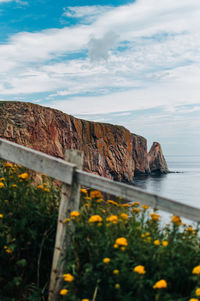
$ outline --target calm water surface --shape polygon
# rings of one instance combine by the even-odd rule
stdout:
[[[170,173],[166,175],[150,177],[142,178],[135,178],[135,185],[150,192],[151,192],[191,205],[200,208],[200,156],[165,156],[168,166],[169,170],[177,173]]]

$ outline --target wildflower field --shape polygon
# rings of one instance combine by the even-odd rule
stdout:
[[[200,301],[200,242],[198,230],[198,226],[184,225],[179,217],[172,215],[171,222],[164,227],[160,225],[161,218],[157,211],[150,210],[147,205],[142,205],[138,202],[132,203],[124,203],[120,200],[105,200],[99,191],[83,189],[81,191],[80,210],[71,212],[64,222],[67,228],[71,243],[66,253],[66,261],[64,274],[60,276],[63,280],[59,299],[73,301],[113,301],[117,300],[154,301]],[[29,172],[20,166],[2,162],[0,172],[0,300],[5,301],[9,300],[24,301],[47,300],[48,289],[56,227],[60,190],[48,179],[44,177],[38,182],[32,178]]]

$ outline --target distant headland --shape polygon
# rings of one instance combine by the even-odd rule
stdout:
[[[168,173],[168,168],[159,142],[154,142],[149,152],[147,152],[147,140],[143,137],[132,133],[123,126],[88,121],[76,118],[60,111],[31,103],[20,102],[0,101],[0,137],[17,143],[46,153],[53,156],[63,158],[66,149],[78,149],[84,151],[84,170],[102,176],[119,181],[128,182],[132,182],[135,175],[142,174],[150,175],[152,173]]]

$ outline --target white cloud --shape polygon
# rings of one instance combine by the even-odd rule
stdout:
[[[128,109],[153,106],[164,104],[170,100],[171,107],[180,102],[187,103],[197,102],[197,95],[200,95],[198,86],[200,54],[200,2],[195,0],[164,0],[160,2],[153,0],[139,0],[134,3],[120,7],[96,6],[71,7],[64,13],[77,18],[88,18],[95,15],[95,21],[88,25],[77,25],[73,27],[65,27],[61,29],[51,29],[33,33],[24,32],[11,36],[7,43],[0,45],[0,79],[1,83],[0,90],[0,95],[14,95],[47,92],[57,99],[81,94],[101,94],[101,97],[70,99],[71,106],[76,101],[91,103],[91,98],[94,110],[105,111],[104,103],[111,102],[105,107],[110,111],[117,109],[117,111]],[[69,60],[64,56],[73,53],[80,53],[87,50],[91,59],[85,58]],[[104,61],[98,62],[98,58],[108,58]],[[113,97],[118,101],[115,107]],[[62,60],[57,64],[55,60]],[[120,106],[120,99],[124,100]],[[114,94],[118,89],[120,93]],[[89,105],[88,114],[91,109]]]
[[[111,48],[115,48],[114,47],[119,37],[115,32],[107,32],[101,39],[97,39],[93,37],[92,37],[88,43],[88,55],[91,60],[94,61],[102,60],[102,59],[106,60],[108,57],[108,53]]]
[[[169,82],[160,83],[157,85],[150,85],[142,89],[137,89],[131,90],[124,92],[113,93],[108,95],[84,97],[76,97],[72,99],[59,101],[57,100],[51,103],[51,107],[57,108],[69,114],[75,115],[80,114],[102,114],[116,112],[131,111],[141,110],[159,107],[164,107],[191,104],[199,104],[200,86],[196,84],[187,85],[187,81],[173,83]]]
[[[17,0],[0,0],[0,5],[2,3],[15,2],[22,5],[26,5],[29,4],[25,1]]]
[[[168,142],[172,144],[177,138],[178,144],[194,136],[190,148],[195,148],[197,153],[200,121],[198,117],[200,98],[200,1],[194,0],[138,0],[131,4],[118,7],[100,6],[83,6],[69,7],[64,11],[65,18],[76,18],[76,25],[59,29],[54,28],[33,33],[23,32],[11,36],[6,43],[0,45],[0,98],[33,100],[74,115],[93,119],[96,113],[96,120],[109,122],[109,114],[116,111],[114,123],[121,123],[132,131],[145,136],[151,140],[158,140],[167,148]],[[45,101],[40,100],[38,93],[46,93]],[[140,110],[149,110],[149,114],[139,115]],[[132,121],[130,111],[138,113]],[[76,59],[70,59],[71,54],[81,55]],[[151,114],[152,110],[157,110],[157,114]],[[10,0],[0,0],[0,4],[5,2]]]
[[[83,19],[83,21],[87,23],[90,22],[95,21],[95,20],[98,16],[102,15],[106,12],[112,9],[112,6],[90,5],[92,6],[70,6],[65,8],[64,11],[63,16],[69,17],[72,18],[76,18]]]

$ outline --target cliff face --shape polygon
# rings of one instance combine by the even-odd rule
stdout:
[[[84,170],[116,180],[128,182],[132,181],[135,173],[150,173],[149,161],[154,168],[153,160],[147,159],[147,153],[146,138],[132,134],[122,126],[117,126],[109,124],[91,122],[75,118],[56,110],[29,103],[15,102],[0,102],[0,137],[43,152],[54,156],[63,158],[66,149],[78,149],[84,151]],[[156,158],[155,166],[159,167],[160,158]]]
[[[147,141],[144,137],[136,135],[137,134],[132,134],[132,144],[133,142],[132,149],[133,159],[135,163],[135,174],[133,175],[142,174],[149,174],[150,172],[150,170],[147,158]]]

